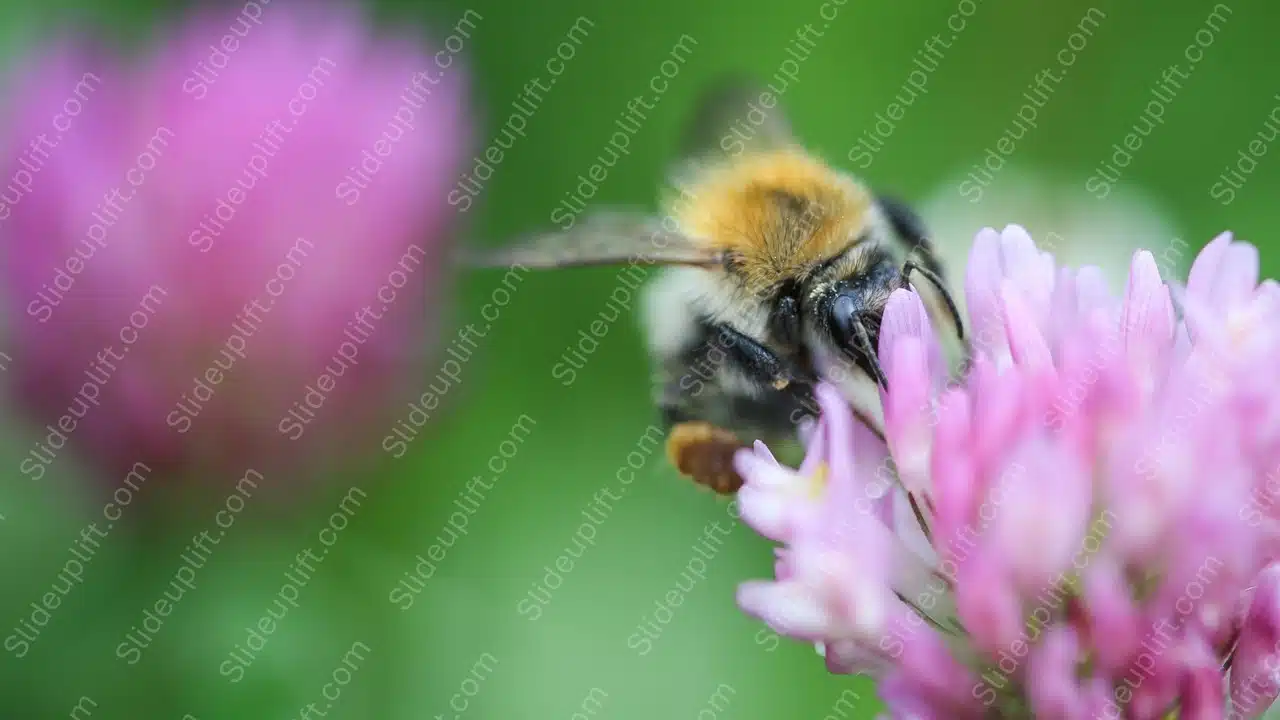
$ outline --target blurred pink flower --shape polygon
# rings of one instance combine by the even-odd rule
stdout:
[[[69,41],[28,61],[13,97],[0,183],[21,178],[0,195],[0,229],[14,363],[8,375],[18,403],[40,429],[21,471],[36,480],[71,451],[102,472],[118,473],[138,462],[207,474],[306,459],[318,465],[366,439],[383,436],[433,349],[452,212],[445,198],[470,141],[463,62],[411,37],[377,33],[357,11],[341,5],[276,2],[257,18],[218,12],[201,13],[160,35],[160,46],[134,61]]]
[[[778,632],[819,645],[832,672],[873,674],[895,718],[1167,718],[1259,717],[1280,692],[1280,560],[1275,551],[1280,519],[1274,475],[1280,460],[1280,389],[1273,377],[1280,360],[1280,295],[1271,281],[1259,285],[1257,250],[1224,234],[1199,253],[1186,288],[1165,284],[1150,252],[1135,253],[1124,298],[1114,302],[1098,287],[1096,270],[1058,268],[1018,226],[982,231],[974,242],[966,285],[975,356],[966,377],[952,382],[936,362],[937,342],[917,294],[895,290],[884,319],[878,354],[890,380],[883,398],[886,442],[856,422],[846,399],[830,384],[817,390],[823,412],[804,468],[794,472],[775,463],[764,448],[739,453],[741,516],[763,534],[785,544],[786,574],[741,586],[738,604]]]

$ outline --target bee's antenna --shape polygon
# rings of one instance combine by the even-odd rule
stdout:
[[[887,390],[888,383],[887,378],[878,360],[876,349],[872,345],[868,332],[860,317],[853,317],[852,324],[860,347],[877,382],[883,389]]]
[[[912,271],[917,272],[927,279],[939,292],[955,324],[958,338],[963,342],[965,338],[963,324],[958,307],[942,279],[937,273],[923,266],[916,264],[914,260],[907,260],[901,272],[903,279],[909,283]]]

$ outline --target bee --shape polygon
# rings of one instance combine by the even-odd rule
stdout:
[[[874,431],[880,432],[879,390],[888,384],[876,353],[881,319],[892,291],[910,287],[920,293],[935,323],[948,323],[963,342],[963,325],[921,218],[900,200],[874,192],[859,179],[828,164],[799,144],[775,96],[749,80],[726,78],[705,93],[698,104],[663,201],[664,215],[615,208],[592,211],[569,228],[532,232],[496,250],[482,250],[468,258],[473,267],[522,266],[529,269],[638,263],[660,266],[658,276],[645,287],[642,316],[654,369],[654,396],[667,436],[667,455],[678,471],[720,494],[733,494],[743,483],[732,464],[735,452],[757,438],[772,445],[794,443],[798,424],[818,414],[813,391],[820,377],[843,375],[842,387],[856,399],[855,410]],[[918,289],[909,284],[914,274],[928,282]]]

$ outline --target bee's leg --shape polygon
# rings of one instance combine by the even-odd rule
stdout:
[[[749,446],[757,431],[745,438],[727,427],[742,428],[777,425],[785,428],[790,405],[778,402],[783,398],[811,395],[808,378],[759,342],[727,325],[703,320],[700,340],[686,355],[664,368],[658,405],[667,434],[667,453],[672,464],[683,474],[721,494],[732,494],[742,486],[743,480],[733,467],[734,454]],[[717,376],[726,364],[760,385],[771,398],[763,407],[758,400],[749,401],[750,413],[732,395],[726,396]],[[686,381],[697,375],[697,392],[688,391]]]
[[[707,341],[722,349],[729,360],[749,376],[767,384],[776,390],[785,390],[795,382],[813,382],[816,378],[810,377],[789,363],[784,363],[776,354],[754,339],[725,324],[710,324],[707,329],[708,335],[714,335],[716,339]]]
[[[893,229],[908,252],[908,258],[901,271],[904,285],[908,283],[911,272],[918,272],[936,288],[950,314],[958,337],[967,355],[969,351],[960,314],[953,298],[946,287],[944,270],[938,259],[923,219],[905,203],[893,197],[881,195],[877,199],[877,203],[884,212]]]
[[[943,279],[936,273],[924,266],[917,264],[914,259],[909,259],[904,263],[901,273],[904,283],[909,283],[910,274],[914,272],[919,273],[935,287],[946,306],[956,329],[958,338],[964,343],[965,337],[963,323],[960,313],[954,299],[945,286]]]

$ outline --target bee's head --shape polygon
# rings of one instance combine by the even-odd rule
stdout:
[[[901,286],[901,277],[898,270],[886,255],[863,269],[845,276],[830,284],[818,303],[815,321],[819,322],[829,344],[844,360],[853,362],[879,384],[888,384],[878,360],[878,344],[882,317],[892,291]]]
[[[795,345],[803,347],[814,369],[820,371],[820,366],[833,364],[861,370],[878,383],[886,383],[877,355],[881,318],[893,290],[902,286],[901,275],[890,253],[878,241],[861,242],[838,258],[823,264],[801,282],[793,284],[791,293],[783,293],[773,316],[781,325],[774,330],[775,337],[795,338]],[[791,322],[780,323],[789,317]]]
[[[879,341],[882,322],[890,297],[896,289],[911,287],[904,273],[916,272],[932,283],[940,302],[945,306],[955,324],[959,339],[964,342],[963,325],[954,301],[935,272],[909,261],[902,267],[882,248],[869,249],[864,263],[824,283],[815,283],[810,293],[812,312],[808,313],[813,325],[806,342],[825,350],[826,359],[842,364],[851,363],[882,387],[887,388],[888,380],[879,360]]]

